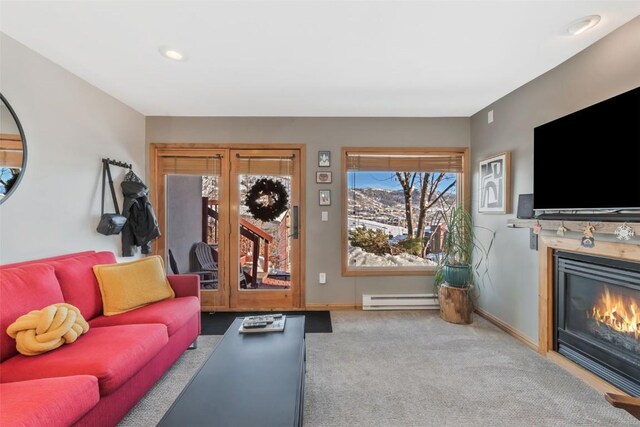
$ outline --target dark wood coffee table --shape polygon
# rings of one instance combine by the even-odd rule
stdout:
[[[304,394],[305,362],[305,351],[304,316],[287,316],[284,332],[242,334],[238,332],[242,319],[236,319],[227,331],[213,353],[191,380],[160,422],[158,426],[214,426],[257,427],[302,426]]]

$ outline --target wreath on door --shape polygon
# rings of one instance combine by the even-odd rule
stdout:
[[[245,204],[254,218],[263,222],[268,222],[274,220],[286,210],[288,202],[288,195],[284,186],[281,182],[270,179],[263,178],[258,180],[249,190],[245,197]]]

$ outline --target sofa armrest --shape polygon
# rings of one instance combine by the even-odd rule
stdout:
[[[177,297],[196,296],[200,301],[200,282],[198,274],[181,274],[179,275],[167,275],[167,278]]]

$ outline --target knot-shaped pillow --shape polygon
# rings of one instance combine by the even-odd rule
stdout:
[[[15,339],[17,351],[26,356],[32,356],[53,350],[64,344],[73,343],[82,334],[89,330],[89,326],[78,309],[72,305],[64,303],[58,303],[46,307],[40,310],[34,310],[20,317],[8,327],[6,332],[10,337]]]

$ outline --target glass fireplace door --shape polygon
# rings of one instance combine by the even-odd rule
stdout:
[[[632,395],[640,395],[640,264],[578,254],[561,253],[556,255],[557,274],[555,283],[557,304],[555,312],[556,323],[555,350]]]

